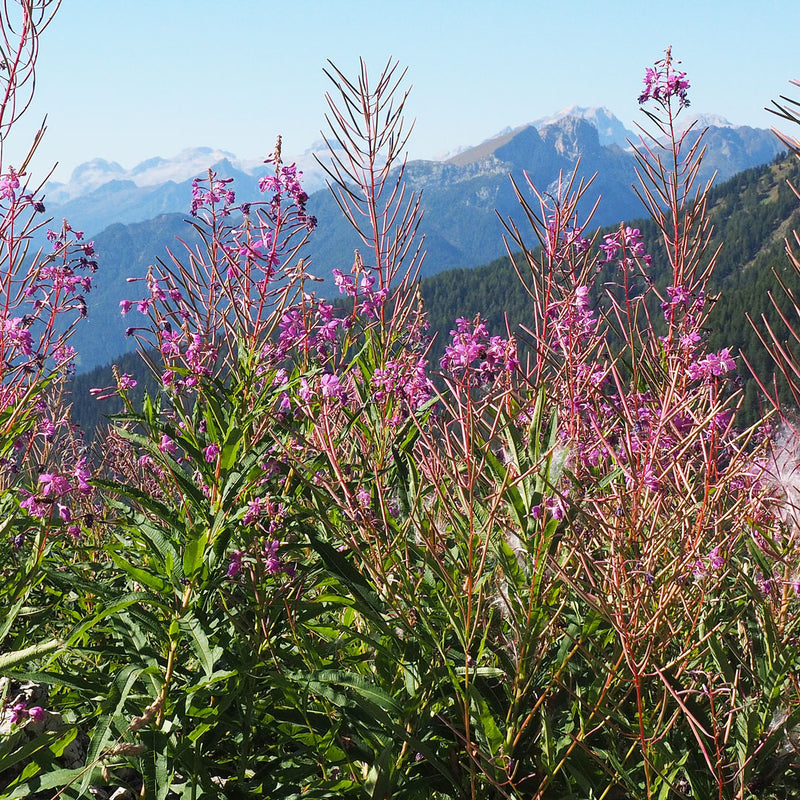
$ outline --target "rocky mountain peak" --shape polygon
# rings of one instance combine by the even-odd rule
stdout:
[[[604,146],[612,144],[616,144],[623,149],[628,149],[628,139],[635,139],[635,134],[630,130],[608,109],[604,107],[585,107],[573,105],[563,109],[548,117],[541,117],[531,123],[540,129],[555,123],[565,118],[576,118],[585,120],[591,124],[598,132],[599,143]]]
[[[558,155],[570,161],[575,161],[580,157],[596,152],[601,146],[597,128],[588,120],[570,116],[565,116],[557,121],[542,127],[540,131],[543,142],[553,148]]]

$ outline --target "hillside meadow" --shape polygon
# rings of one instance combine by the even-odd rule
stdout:
[[[320,297],[302,256],[316,225],[297,169],[282,162],[279,140],[254,198],[240,197],[227,177],[211,173],[195,181],[189,210],[200,245],[159,257],[120,300],[155,389],[142,393],[133,374],[120,371],[93,395],[122,403],[109,428],[89,446],[69,416],[70,331],[80,322],[99,259],[70,222],[46,233],[50,247],[32,259],[24,246],[44,216],[25,171],[0,164],[2,334],[0,606],[0,790],[5,798],[465,798],[778,800],[800,793],[796,438],[783,397],[796,398],[798,369],[792,289],[757,330],[782,387],[761,378],[762,415],[742,420],[735,347],[710,335],[717,296],[737,275],[713,245],[711,188],[698,180],[703,138],[676,133],[692,87],[669,50],[645,74],[640,102],[650,133],[637,150],[645,224],[597,231],[582,210],[593,187],[565,177],[554,195],[515,181],[520,213],[504,221],[513,277],[523,287],[530,316],[520,337],[477,312],[453,318],[439,357],[430,352],[430,324],[416,279],[421,256],[418,198],[403,188],[405,74],[396,63],[347,75],[330,65],[330,139],[337,142],[330,173],[335,199],[362,242],[349,271],[333,271],[342,304]],[[4,7],[6,63],[0,133],[15,123],[35,60],[39,32],[55,7],[43,0]],[[790,107],[777,107],[787,125],[799,121]],[[800,272],[800,259],[790,247],[788,269]]]

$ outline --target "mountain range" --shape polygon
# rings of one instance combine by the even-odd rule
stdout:
[[[473,268],[504,254],[501,219],[519,217],[519,207],[509,175],[524,189],[527,178],[541,193],[553,192],[559,180],[575,174],[587,179],[597,174],[583,210],[588,211],[598,194],[602,199],[592,223],[596,226],[614,224],[640,216],[643,208],[633,190],[635,159],[627,143],[638,138],[606,109],[570,107],[552,116],[504,131],[480,144],[438,161],[413,160],[407,164],[404,178],[409,188],[421,192],[426,255],[421,275],[428,276],[453,268]],[[95,290],[87,297],[90,320],[77,331],[74,342],[80,354],[79,370],[87,370],[134,346],[123,334],[130,321],[119,316],[119,301],[131,294],[127,276],[141,276],[178,236],[190,237],[192,229],[184,223],[191,196],[191,179],[212,168],[224,177],[233,177],[239,201],[258,197],[258,177],[267,170],[262,163],[241,161],[222,151],[198,148],[187,150],[174,159],[151,159],[128,171],[113,163],[96,160],[77,168],[70,183],[47,186],[47,209],[56,218],[64,217],[93,236],[100,263]],[[703,124],[708,122],[703,178],[716,172],[718,181],[774,159],[784,148],[769,131],[732,125],[719,117],[701,120],[687,137],[697,137]],[[320,220],[308,249],[316,276],[328,276],[333,267],[348,271],[355,249],[363,246],[342,215],[326,187],[310,193],[307,209]],[[295,161],[305,171],[305,187],[321,186],[323,173],[313,156],[322,157],[320,146],[312,147]],[[320,291],[334,293],[330,281]]]
[[[268,170],[262,158],[240,159],[228,151],[206,147],[186,148],[171,158],[153,157],[127,170],[116,162],[98,158],[79,165],[66,183],[51,181],[45,187],[47,204],[54,217],[72,219],[90,235],[95,235],[111,224],[141,222],[164,213],[185,213],[190,202],[191,181],[213,169],[221,176],[234,178],[241,196],[257,193],[257,181]],[[574,166],[576,156],[597,148],[619,148],[627,155],[631,155],[630,142],[639,142],[639,134],[629,129],[606,108],[570,106],[554,114],[514,128],[506,128],[479,145],[458,149],[443,159],[413,161],[410,166],[420,185],[427,184],[438,174],[459,182],[475,176],[475,167],[461,174],[443,168],[485,162],[483,172],[505,174],[521,167],[532,171],[526,150],[531,141],[530,128],[537,130],[546,142],[555,146],[555,154],[539,153],[539,160],[551,161],[551,167],[564,168],[564,158]],[[696,131],[708,128],[708,164],[713,156],[720,181],[742,170],[768,161],[784,148],[770,131],[734,125],[718,114],[687,117],[687,122],[695,122]],[[324,141],[319,140],[299,155],[283,158],[286,163],[294,162],[303,173],[304,188],[310,196],[325,188],[325,173],[319,162],[326,160],[328,153]],[[584,120],[597,134],[597,141],[585,129],[579,140],[570,142],[569,120]],[[553,130],[568,128],[558,142]],[[504,147],[512,141],[517,143],[511,148]]]

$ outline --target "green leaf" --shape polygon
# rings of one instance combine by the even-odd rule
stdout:
[[[75,783],[85,771],[90,782],[93,776],[92,770],[83,767],[72,769],[57,769],[25,780],[21,783],[15,783],[5,791],[9,793],[3,795],[5,800],[15,800],[19,798],[28,798],[35,794],[53,789],[62,789]]]
[[[105,607],[95,615],[77,625],[70,634],[65,644],[68,647],[74,645],[84,634],[98,623],[106,618],[115,616],[120,612],[135,604],[143,601],[152,600],[151,596],[142,592],[132,592],[118,598],[115,602]]]
[[[390,714],[400,716],[403,711],[402,705],[384,691],[358,673],[336,670],[321,670],[308,673],[294,673],[292,677],[296,680],[304,683],[312,690],[328,686],[341,686],[353,690],[355,697],[364,700]],[[341,697],[346,698],[347,694]]]
[[[29,741],[24,740],[25,734],[20,731],[8,737],[4,735],[0,742],[2,746],[0,750],[0,775],[19,763],[24,763],[37,753],[53,746],[61,739],[70,741],[74,738],[75,730],[63,732],[56,732],[52,731],[46,732]],[[17,745],[18,741],[23,743]]]
[[[136,682],[143,671],[140,667],[132,665],[121,669],[113,683],[114,693],[107,699],[111,700],[117,692],[119,693],[114,710],[103,715],[94,726],[86,757],[86,764],[95,764],[99,761],[107,745],[112,739],[114,730],[121,731],[127,729],[129,721],[125,713],[125,705]],[[91,770],[87,770],[83,776],[80,791],[85,792],[92,779]]]
[[[166,582],[163,578],[149,571],[135,566],[129,561],[114,551],[110,551],[110,555],[115,565],[126,573],[136,581],[160,593],[168,593],[171,589],[171,585]]]
[[[203,667],[206,677],[209,678],[214,672],[214,665],[223,652],[221,648],[217,647],[212,650],[207,637],[200,622],[194,614],[188,612],[179,622],[181,629],[188,633],[193,651]]]
[[[0,673],[6,672],[21,664],[43,655],[65,648],[64,642],[54,639],[32,645],[23,649],[4,654],[0,654]]]
[[[383,613],[386,608],[377,593],[363,576],[347,559],[344,555],[329,544],[319,538],[314,530],[308,525],[301,526],[308,536],[311,547],[319,554],[326,567],[346,585],[359,601],[358,610],[373,621],[386,633],[390,633],[391,629],[384,618]]]
[[[498,726],[489,705],[473,683],[469,688],[470,704],[473,712],[480,724],[480,730],[485,740],[487,753],[499,753],[503,746],[505,737]],[[495,671],[502,675],[501,671]]]
[[[202,566],[208,543],[209,537],[209,530],[206,528],[198,532],[192,532],[189,537],[185,547],[182,561],[184,576],[190,580],[195,576]]]
[[[366,789],[371,790],[371,800],[383,800],[394,797],[393,760],[394,743],[389,743],[382,751],[370,767],[365,784]]]
[[[165,800],[170,790],[175,770],[170,768],[168,755],[169,749],[169,737],[164,731],[151,728],[146,728],[139,732],[139,737],[147,748],[146,754],[142,759],[144,784],[146,788],[146,796],[161,800]]]

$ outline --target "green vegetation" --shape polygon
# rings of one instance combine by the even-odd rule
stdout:
[[[785,417],[742,423],[731,347],[710,344],[715,246],[708,215],[717,213],[720,227],[781,200],[782,163],[759,175],[753,192],[710,198],[695,181],[702,152],[670,134],[687,103],[688,79],[668,52],[646,72],[642,102],[655,144],[637,151],[650,223],[590,235],[583,217],[590,188],[568,180],[554,191],[518,193],[520,224],[507,226],[527,302],[515,304],[508,262],[485,268],[506,278],[491,299],[529,313],[523,361],[513,337],[438,295],[456,321],[433,375],[417,276],[419,204],[403,187],[403,73],[390,61],[374,82],[365,65],[350,79],[331,65],[330,133],[341,145],[330,171],[336,199],[363,245],[350,270],[333,272],[344,301],[337,307],[318,292],[303,255],[316,224],[295,169],[282,163],[279,141],[254,201],[236,209],[230,182],[212,173],[194,184],[192,211],[198,241],[155,263],[123,299],[153,391],[119,368],[99,394],[116,398],[122,409],[89,448],[72,425],[64,388],[73,353],[67,341],[92,284],[93,248],[66,223],[48,236],[54,250],[30,263],[24,250],[41,211],[17,171],[0,169],[3,389],[0,400],[0,792],[5,799],[90,798],[329,800],[779,800],[800,795],[800,562],[797,508],[797,434]],[[38,34],[54,9],[44,0],[20,5],[3,77],[12,96],[31,78]],[[765,348],[792,393],[800,395],[800,362],[780,341],[800,337],[792,318],[768,331]],[[778,216],[767,210],[758,241],[742,234],[740,269],[754,270],[780,240]],[[14,120],[14,103],[0,108],[0,134]]]

